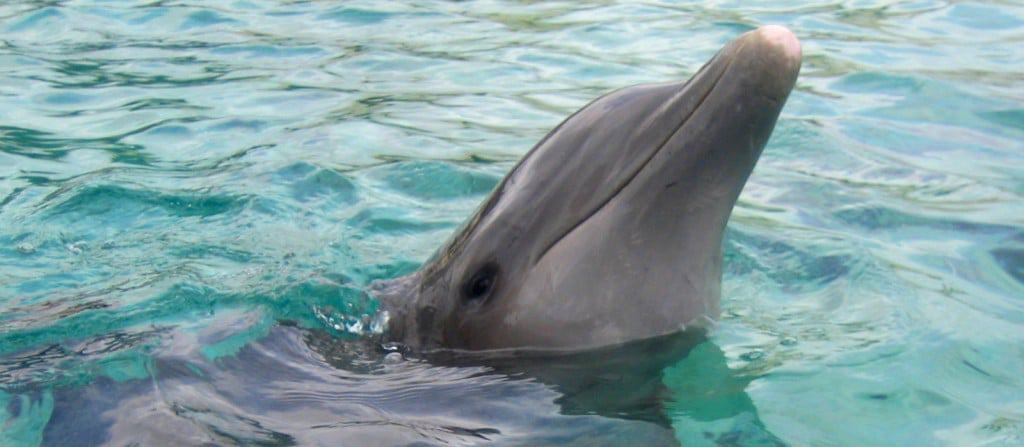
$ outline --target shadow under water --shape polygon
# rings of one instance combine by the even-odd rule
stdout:
[[[783,443],[764,429],[753,403],[743,391],[750,379],[729,369],[722,351],[699,334],[685,333],[615,347],[570,354],[434,352],[420,357],[392,352],[366,340],[342,340],[325,333],[281,324],[260,340],[240,348],[235,355],[212,357],[193,345],[178,352],[172,347],[153,356],[147,378],[118,381],[103,376],[85,385],[60,388],[41,398],[52,399],[52,414],[43,434],[43,445],[195,445],[222,444],[265,445],[567,445],[779,445]],[[671,389],[693,390],[685,395],[665,387],[666,371],[673,370]],[[693,424],[681,427],[680,419]]]

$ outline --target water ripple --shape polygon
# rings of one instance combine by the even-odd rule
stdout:
[[[251,2],[10,2],[0,5],[0,385],[0,444],[132,443],[159,444],[315,443],[321,441],[524,445],[709,443],[931,445],[1019,444],[1024,437],[1020,372],[1024,334],[1024,80],[1024,10],[1016,1],[814,1],[795,4],[720,1],[578,2]],[[531,145],[567,115],[599,94],[630,84],[686,78],[735,35],[769,22],[787,25],[801,37],[805,55],[801,77],[769,144],[735,209],[726,238],[723,319],[709,347],[665,370],[673,429],[569,410],[562,391],[525,377],[478,368],[403,360],[395,364],[357,342],[348,328],[367,328],[377,307],[362,289],[372,281],[413,271],[447,237]]]

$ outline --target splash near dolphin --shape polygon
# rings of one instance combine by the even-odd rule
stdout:
[[[788,29],[777,26],[767,26],[746,33],[724,47],[688,81],[635,86],[608,93],[585,106],[552,130],[512,170],[466,224],[420,270],[408,276],[378,284],[374,291],[391,315],[386,337],[417,349],[495,350],[500,349],[572,350],[589,349],[707,328],[718,318],[722,270],[722,237],[731,210],[763,149],[797,77],[801,63],[800,43]]]

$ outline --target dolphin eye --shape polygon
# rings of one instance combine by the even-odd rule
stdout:
[[[496,265],[492,263],[487,263],[478,269],[476,273],[464,284],[462,290],[463,296],[466,301],[479,301],[488,296],[495,287],[497,280],[497,276],[498,270]]]

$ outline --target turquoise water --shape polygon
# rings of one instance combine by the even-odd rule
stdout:
[[[687,445],[1023,445],[1024,430],[1024,6],[1015,2],[951,2],[815,1],[787,7],[771,2],[459,2],[80,2],[0,5],[0,445],[139,444],[343,444],[658,445],[677,438]],[[801,78],[728,226],[721,324],[706,343],[663,369],[661,425],[612,415],[537,377],[492,367],[385,358],[362,351],[359,340],[378,330],[377,304],[363,292],[368,282],[413,271],[465,219],[518,158],[559,121],[597,95],[630,84],[687,78],[725,42],[760,24],[786,24],[803,40],[805,58]]]

